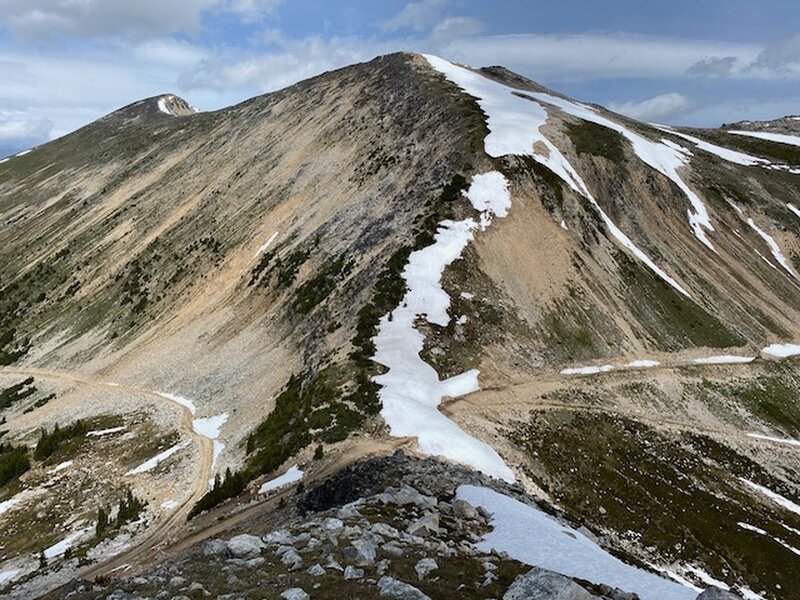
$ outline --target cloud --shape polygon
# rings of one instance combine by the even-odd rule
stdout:
[[[613,111],[617,112],[642,121],[657,121],[667,119],[685,111],[690,107],[690,101],[682,94],[673,92],[673,93],[662,94],[643,101],[631,101],[621,104],[610,104],[608,108]]]
[[[431,35],[434,40],[445,40],[460,37],[474,35],[480,33],[483,29],[482,23],[475,18],[462,16],[449,17],[441,21],[435,26]]]
[[[0,157],[6,156],[34,146],[50,139],[53,128],[53,122],[48,119],[27,116],[18,114],[0,113]]]
[[[764,46],[753,44],[735,44],[623,34],[592,33],[569,35],[535,34],[476,36],[456,39],[441,47],[441,52],[451,58],[476,65],[501,64],[535,78],[565,81],[570,80],[615,78],[648,78],[653,79],[685,76],[689,68],[711,56],[731,56],[745,64],[754,61]]]
[[[730,75],[733,71],[737,61],[736,57],[732,56],[724,57],[707,57],[691,65],[687,71],[687,75],[719,77],[724,77]]]
[[[174,1],[156,0],[4,0],[0,14],[0,26],[18,35],[26,37],[53,37],[59,35],[105,38],[119,36],[130,38],[156,37],[179,32],[195,33],[200,29],[202,13],[212,10],[234,14],[242,19],[251,20],[274,11],[281,0],[178,0]]]
[[[393,32],[405,28],[410,28],[418,32],[424,31],[429,29],[437,23],[448,3],[448,0],[417,0],[407,3],[402,10],[387,20],[381,25],[381,29],[386,32]]]
[[[761,51],[756,60],[752,63],[751,68],[757,70],[759,69],[774,72],[779,75],[784,75],[792,73],[800,73],[800,33],[777,41],[768,45]]]

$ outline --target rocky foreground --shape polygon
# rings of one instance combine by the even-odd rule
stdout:
[[[584,581],[521,563],[500,552],[479,550],[475,545],[491,528],[491,513],[454,496],[460,484],[483,485],[522,500],[522,491],[462,468],[430,459],[411,458],[399,451],[393,456],[368,460],[347,468],[306,492],[301,485],[273,514],[256,516],[226,539],[208,539],[187,550],[168,563],[128,578],[114,577],[91,582],[76,581],[59,591],[59,598],[123,600],[152,598],[178,600],[208,598],[235,600],[250,598],[280,598],[291,600],[314,598],[370,598],[413,599],[462,597],[477,598],[582,600],[586,599],[635,600],[639,596],[598,582]],[[712,587],[697,597],[704,600],[738,598],[734,595]],[[281,526],[260,531],[268,524]]]

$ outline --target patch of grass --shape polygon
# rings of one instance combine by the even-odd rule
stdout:
[[[606,158],[612,162],[619,163],[625,160],[625,141],[621,134],[606,127],[586,121],[581,120],[567,125],[567,132],[578,154],[589,154]]]
[[[747,341],[740,335],[728,329],[724,324],[702,307],[680,293],[650,271],[621,251],[616,251],[614,255],[627,299],[626,304],[659,350],[677,350],[690,347],[703,346],[718,348],[741,346]]]
[[[296,291],[293,307],[299,314],[306,315],[325,300],[342,280],[350,273],[354,265],[353,261],[342,256],[334,260],[326,262],[314,276],[303,283]]]
[[[623,538],[629,530],[641,535],[629,539],[641,548],[654,547],[669,560],[704,564],[712,575],[732,583],[732,573],[740,575],[751,589],[776,589],[776,584],[792,586],[790,575],[773,567],[793,558],[788,551],[765,536],[756,535],[737,526],[738,522],[750,523],[784,539],[787,534],[776,521],[774,512],[740,485],[736,477],[746,477],[781,493],[791,493],[748,458],[708,437],[687,433],[665,435],[632,420],[606,415],[574,412],[569,420],[548,413],[535,414],[512,434],[512,440],[527,451],[538,472],[534,477],[576,521],[596,523],[617,532]],[[800,526],[800,520],[786,511],[781,517],[789,526]]]

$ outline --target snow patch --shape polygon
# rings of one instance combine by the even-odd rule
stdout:
[[[167,102],[173,100],[175,96],[165,96],[158,99],[158,106],[159,110],[163,113],[171,116],[175,116],[171,109],[167,106]]]
[[[260,487],[258,493],[261,494],[287,486],[300,480],[304,477],[304,473],[297,465],[293,465],[282,475],[266,482]]]
[[[755,357],[749,356],[725,355],[714,355],[716,356],[705,357],[694,359],[693,362],[697,364],[734,364],[749,363],[756,359]]]
[[[599,366],[594,366],[572,367],[563,369],[560,373],[564,375],[587,375],[601,373],[610,371],[614,369],[614,365],[601,365]]]
[[[489,475],[514,482],[514,475],[494,449],[487,444],[467,434],[437,409],[444,396],[456,397],[479,390],[478,371],[474,369],[441,382],[435,370],[420,357],[425,337],[414,327],[418,317],[424,316],[429,323],[445,326],[451,321],[447,312],[451,299],[441,286],[441,277],[445,268],[460,257],[479,225],[472,218],[459,221],[444,221],[440,223],[433,244],[412,253],[402,275],[407,285],[407,292],[399,306],[381,318],[377,335],[373,339],[376,349],[372,360],[387,367],[387,372],[373,378],[381,387],[382,416],[389,427],[391,435],[398,437],[416,437],[420,451],[468,465]],[[483,211],[480,218],[481,228],[488,226],[493,216],[506,214],[510,205],[507,180],[500,174],[492,172],[474,177],[466,194],[475,208]]]
[[[733,134],[752,137],[764,140],[776,142],[796,146],[800,146],[800,137],[789,135],[764,132],[742,131],[735,131],[729,130],[726,132]]]
[[[71,467],[74,462],[73,460],[69,460],[61,463],[57,465],[48,472],[50,474],[54,474],[59,472],[65,469]]]
[[[762,349],[762,353],[768,355],[782,358],[800,355],[800,344],[792,344],[788,343],[786,344],[772,344]]]
[[[693,566],[686,566],[685,570],[692,573],[705,584],[711,586],[715,586],[721,589],[728,591],[730,590],[730,586],[721,581],[716,579],[699,567]]]
[[[794,513],[800,516],[800,506],[792,501],[779,494],[774,492],[767,488],[744,478],[739,478],[745,485],[759,492],[767,497],[777,504]]]
[[[511,557],[524,563],[555,571],[571,577],[577,577],[597,583],[603,583],[638,594],[642,600],[694,600],[697,594],[693,590],[622,562],[579,532],[558,522],[540,510],[487,488],[463,484],[457,491],[457,497],[477,506],[481,506],[493,514],[491,521],[493,528],[476,546],[482,550],[492,549],[509,553]]]
[[[159,506],[163,509],[166,510],[173,510],[173,509],[178,507],[179,505],[178,501],[173,500],[169,500],[164,502]]]
[[[763,535],[768,535],[766,531],[753,525],[743,522],[738,522],[737,524],[740,528]]]
[[[770,163],[767,160],[716,145],[665,126],[653,125],[656,128],[660,130],[682,138],[692,143],[700,149],[715,155],[727,161],[746,166],[752,166]]]
[[[116,427],[100,430],[95,430],[87,432],[86,437],[98,437],[107,435],[123,431],[124,431],[128,428],[125,426]]]
[[[182,449],[188,446],[190,442],[186,441],[175,445],[167,449],[146,461],[137,467],[124,474],[127,475],[134,475],[149,471],[153,469],[168,458]]]
[[[499,157],[509,154],[530,156],[556,174],[575,191],[586,198],[598,212],[612,235],[650,269],[681,293],[689,297],[689,293],[656,264],[623,233],[601,208],[575,170],[552,142],[539,131],[546,122],[548,114],[540,104],[520,96],[518,91],[486,78],[472,71],[431,55],[424,55],[432,67],[443,74],[467,93],[477,98],[479,105],[487,116],[487,125],[489,132],[484,141],[486,153],[493,157]],[[546,95],[535,95],[552,105],[555,99],[566,104],[560,108],[569,112],[565,106],[569,105],[570,109],[579,113],[575,115],[585,119],[584,112],[588,113],[588,108]],[[596,118],[612,124],[598,115],[591,113]],[[617,130],[624,128],[613,124]],[[541,146],[544,150],[537,150],[537,146]],[[685,185],[687,193],[692,193]],[[703,210],[702,202],[697,198]]]
[[[474,294],[473,294],[466,292],[461,292],[460,295],[461,298],[466,300],[470,300],[474,298]]]
[[[756,225],[752,218],[748,218],[747,221],[748,225],[767,243],[774,258],[793,278],[800,279],[789,262],[782,253],[780,248],[775,240],[768,234]]]
[[[0,571],[0,586],[3,586],[11,581],[15,578],[21,573],[21,569],[11,569],[7,570]]]
[[[51,559],[63,555],[67,550],[71,548],[76,541],[94,531],[94,527],[89,527],[84,529],[76,531],[64,539],[44,550],[44,555],[47,559]]]
[[[659,361],[647,359],[638,359],[630,362],[625,365],[626,367],[635,368],[650,368],[658,366],[661,364]]]
[[[781,438],[772,437],[757,433],[747,433],[746,435],[752,438],[774,442],[789,445],[800,446],[800,440]]]
[[[193,416],[196,412],[196,407],[194,403],[189,399],[179,395],[167,392],[154,392],[158,395],[162,397],[188,409]]]
[[[266,251],[271,244],[276,238],[280,232],[276,231],[269,237],[265,243],[260,246],[254,256],[254,258],[258,257],[261,254]]]
[[[787,208],[792,212],[798,217],[800,218],[800,209],[799,209],[791,203],[787,203]]]

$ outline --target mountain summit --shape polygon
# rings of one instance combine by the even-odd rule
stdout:
[[[795,598],[800,532],[800,409],[800,140],[787,117],[773,133],[743,123],[716,129],[672,128],[645,124],[556,93],[501,67],[475,69],[423,54],[394,54],[328,73],[214,113],[199,113],[176,95],[138,101],[69,135],[0,163],[3,260],[0,265],[0,380],[4,429],[0,468],[1,585],[11,597],[168,597],[451,597],[455,590],[470,597],[678,598],[713,597]]]

